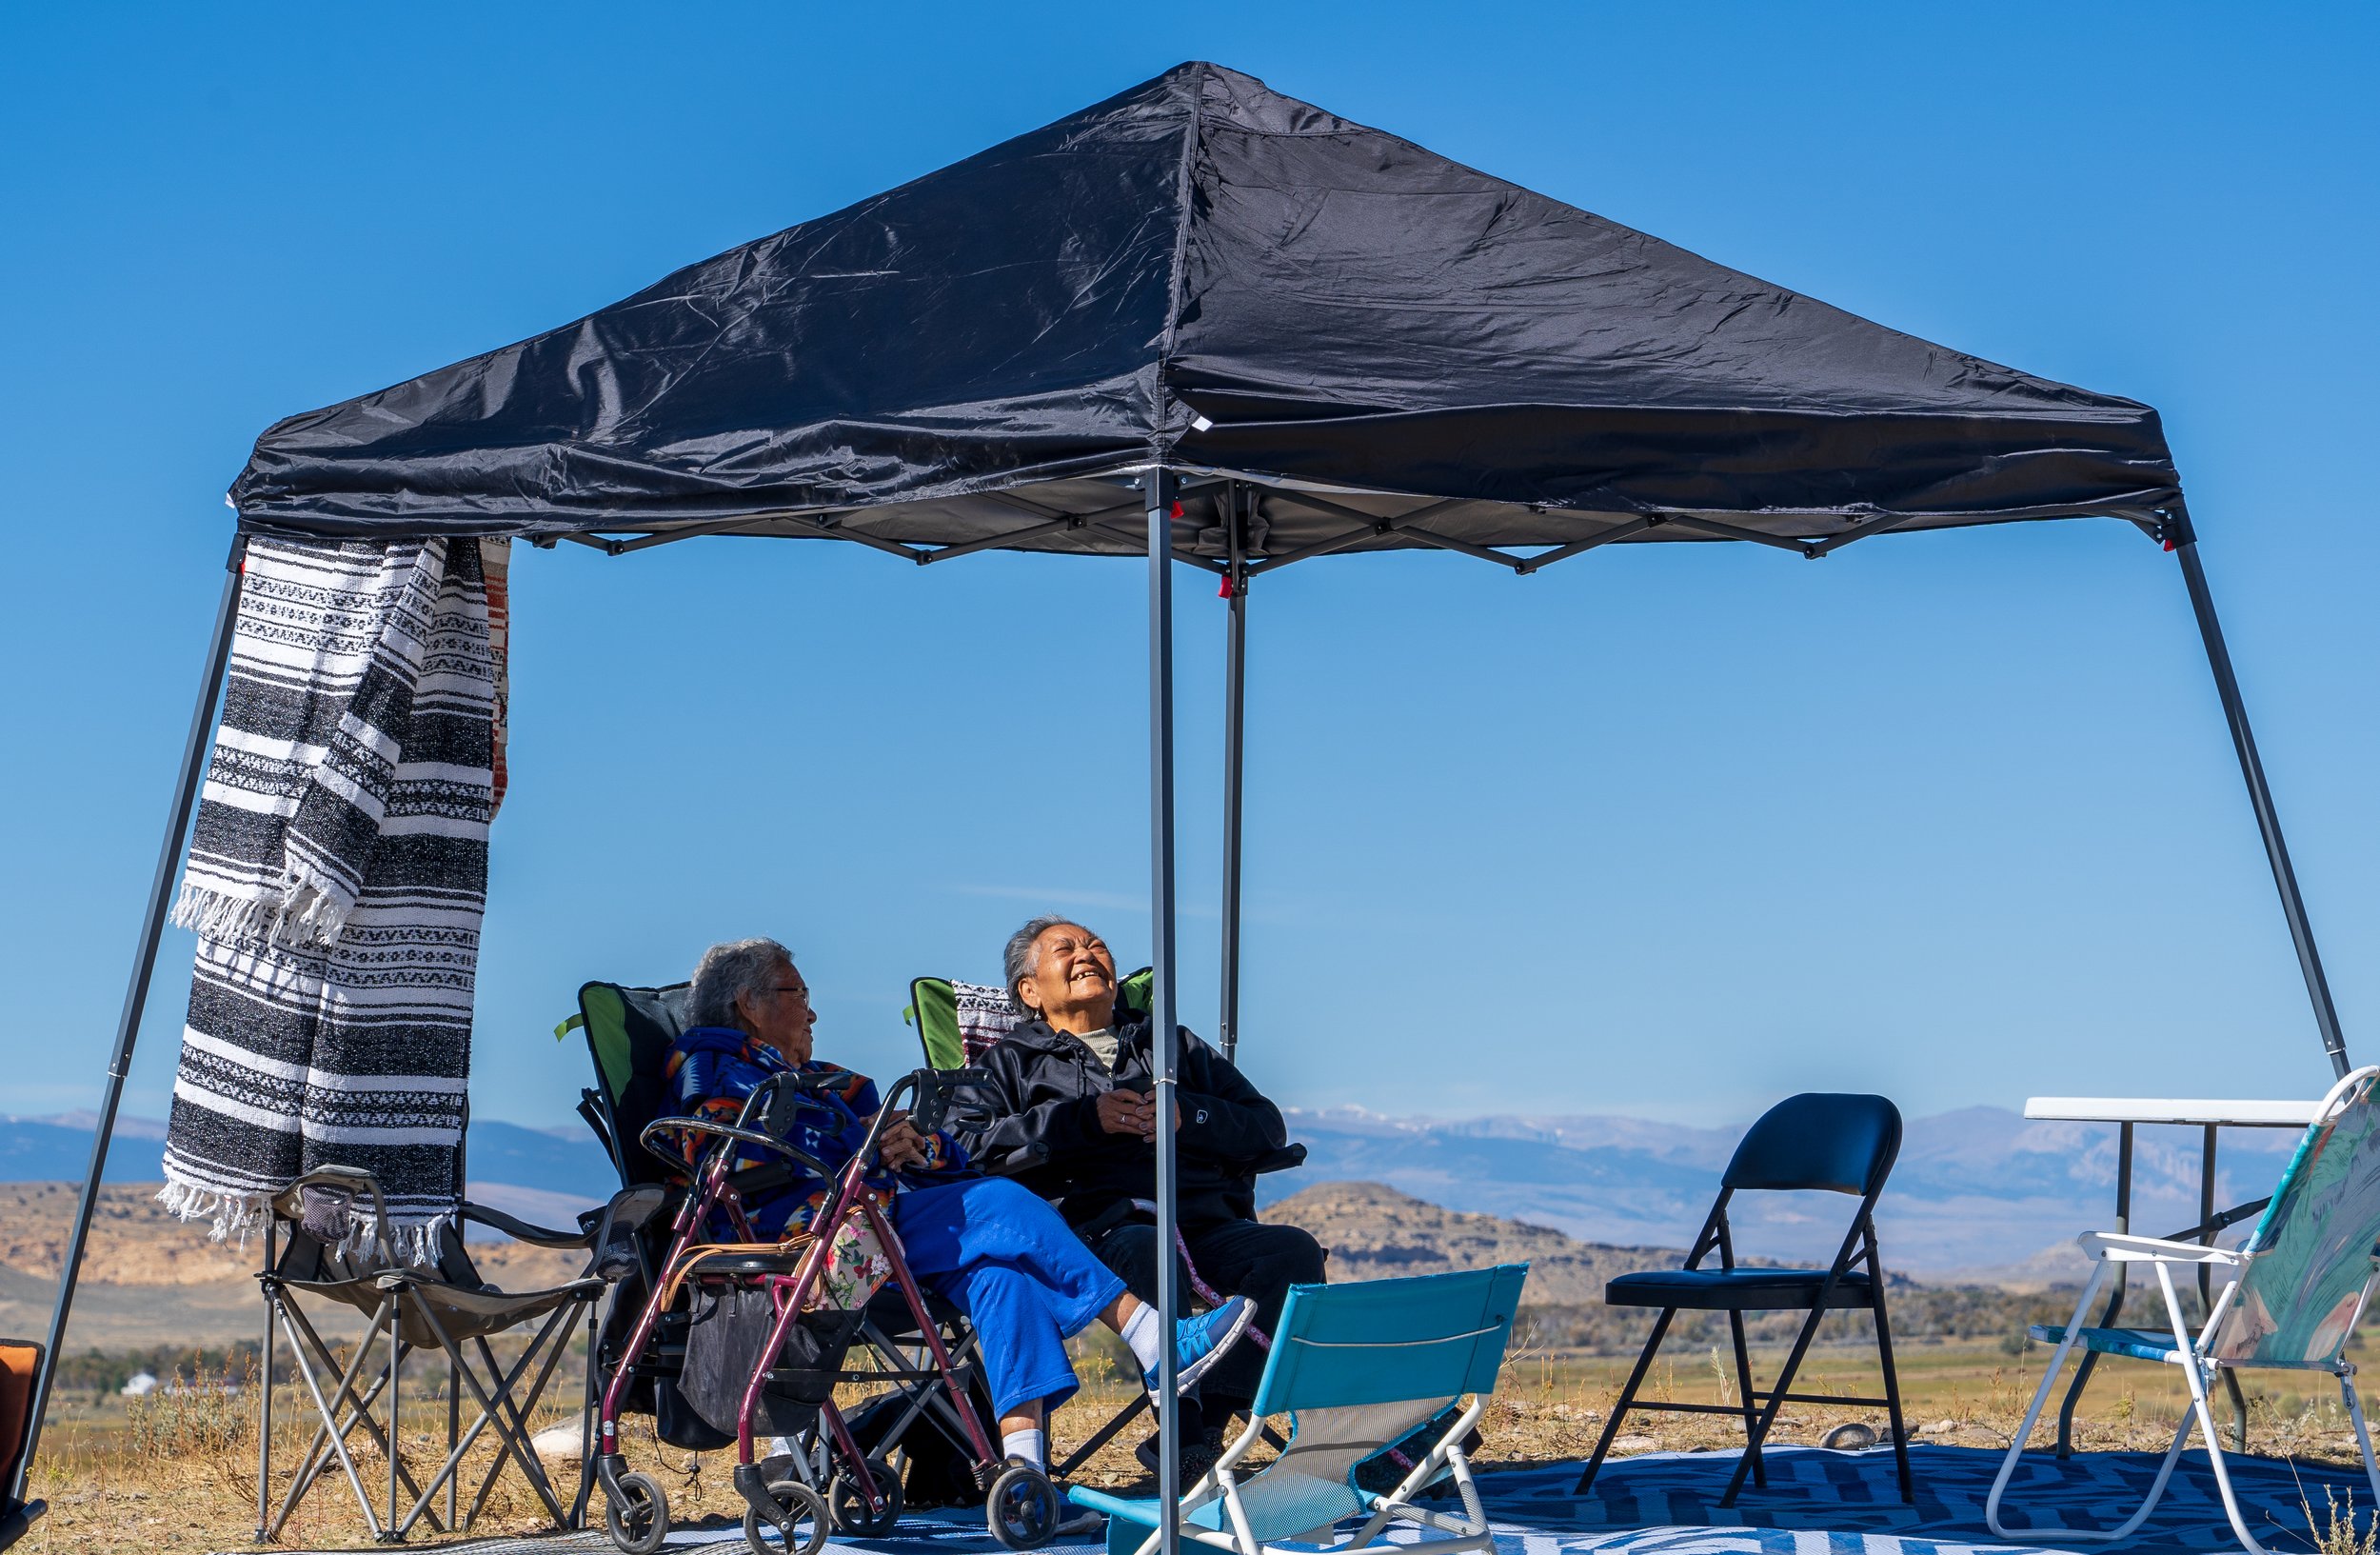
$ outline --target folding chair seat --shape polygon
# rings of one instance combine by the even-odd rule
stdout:
[[[1873,1209],[1896,1158],[1902,1126],[1896,1106],[1882,1096],[1810,1093],[1792,1097],[1768,1110],[1746,1134],[1722,1177],[1721,1187],[1682,1268],[1631,1272],[1607,1282],[1606,1305],[1657,1309],[1653,1328],[1573,1493],[1586,1494],[1629,1412],[1739,1413],[1746,1427],[1746,1445],[1718,1503],[1732,1507],[1748,1473],[1766,1486],[1761,1449],[1784,1403],[1882,1405],[1888,1411],[1900,1496],[1905,1503],[1914,1499]],[[1859,1203],[1833,1262],[1824,1269],[1737,1266],[1727,1209],[1738,1191],[1831,1192],[1857,1197]],[[1681,1309],[1728,1313],[1738,1386],[1736,1405],[1642,1401],[1638,1391],[1666,1334]],[[1872,1313],[1886,1390],[1883,1398],[1794,1394],[1792,1384],[1827,1311],[1856,1309]],[[1808,1311],[1773,1390],[1754,1386],[1744,1320],[1746,1311]],[[1720,1266],[1700,1266],[1715,1252]]]
[[[580,1321],[587,1321],[613,1280],[594,1269],[557,1286],[507,1293],[481,1279],[458,1233],[445,1229],[434,1266],[398,1260],[376,1230],[366,1238],[355,1229],[361,1206],[369,1204],[375,1226],[387,1224],[380,1187],[367,1172],[328,1166],[302,1178],[275,1201],[266,1234],[267,1267],[259,1278],[274,1331],[288,1341],[301,1381],[320,1419],[278,1509],[268,1513],[271,1474],[271,1388],[260,1388],[265,1414],[260,1445],[259,1539],[276,1538],[300,1500],[335,1466],[345,1477],[375,1539],[399,1540],[424,1518],[441,1533],[469,1526],[508,1463],[517,1466],[558,1528],[570,1523],[530,1442],[531,1420]],[[405,1363],[416,1354],[443,1354],[448,1364],[446,1455],[426,1480],[417,1479],[402,1449],[391,1451],[389,1424],[400,1417]],[[593,1251],[602,1246],[612,1209],[589,1215],[576,1232],[547,1230],[466,1202],[462,1216],[534,1245]],[[300,1299],[349,1307],[367,1319],[344,1366]],[[489,1431],[500,1448],[459,1521],[456,1493],[465,1456]],[[385,1517],[367,1489],[347,1440],[360,1431],[387,1462]],[[498,1359],[490,1338],[532,1329],[526,1346],[508,1366]],[[466,1391],[476,1403],[477,1415],[465,1426],[461,1402]],[[432,1505],[443,1488],[444,1514]]]
[[[18,1541],[46,1511],[46,1503],[33,1499],[17,1500],[17,1478],[26,1466],[23,1458],[30,1437],[31,1397],[44,1348],[33,1341],[0,1340],[0,1550]]]
[[[1829,1309],[1870,1307],[1873,1280],[1864,1268],[1848,1270],[1829,1288],[1825,1269],[1754,1267],[1741,1268],[1653,1270],[1621,1275],[1607,1283],[1606,1305],[1725,1311],[1810,1309],[1824,1294]]]
[[[2236,1251],[2212,1246],[2213,1226],[2200,1227],[2201,1242],[2112,1233],[2085,1233],[2076,1243],[2096,1264],[2068,1324],[2033,1326],[2030,1336],[2056,1347],[1986,1500],[1986,1521],[1994,1533],[2013,1542],[2110,1542],[2130,1537],[2158,1505],[2195,1423],[2232,1530],[2246,1551],[2262,1555],[2234,1493],[2208,1395],[2215,1379],[2248,1369],[2329,1372],[2338,1384],[2375,1504],[2380,1506],[2380,1471],[2346,1350],[2380,1276],[2380,1068],[2369,1066],[2340,1079],[2325,1097],[2249,1238]],[[2113,1529],[2004,1527],[2000,1508],[2013,1473],[2070,1355],[2078,1346],[2090,1354],[2151,1361],[2179,1368],[2191,1395],[2161,1465],[2138,1509]],[[2149,1264],[2162,1295],[2169,1325],[2163,1329],[2101,1327],[2084,1322],[2112,1266]],[[2194,1337],[2187,1326],[2172,1277],[2176,1266],[2232,1274]]]
[[[1180,1539],[1241,1555],[1271,1555],[1282,1542],[1329,1545],[1328,1555],[1444,1555],[1496,1547],[1462,1444],[1493,1394],[1528,1269],[1516,1265],[1473,1271],[1292,1288],[1275,1333],[1250,1422],[1211,1470],[1185,1492],[1176,1517]],[[1148,1555],[1160,1544],[1162,1505],[1076,1485],[1068,1498],[1109,1516],[1108,1555]],[[1471,1405],[1447,1420],[1436,1442],[1389,1492],[1367,1490],[1358,1482],[1360,1471],[1467,1394]],[[1239,1466],[1262,1439],[1268,1419],[1279,1414],[1291,1422],[1286,1445],[1272,1462],[1242,1480]],[[1462,1512],[1457,1517],[1415,1504],[1425,1488],[1447,1477],[1453,1479]],[[1344,1543],[1331,1543],[1336,1524],[1358,1516],[1367,1519]]]

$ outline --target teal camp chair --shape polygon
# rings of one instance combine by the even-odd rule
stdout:
[[[2338,1382],[2374,1496],[2380,1505],[2380,1474],[2345,1349],[2380,1273],[2380,1067],[2367,1067],[2341,1079],[2326,1096],[2253,1232],[2238,1250],[2116,1233],[2086,1233],[2077,1243],[2097,1264],[2067,1326],[2034,1326],[2031,1337],[2058,1346],[1987,1499],[1987,1522],[1999,1537],[2031,1543],[2051,1532],[2061,1541],[2114,1541],[2132,1535],[2160,1501],[2194,1421],[2202,1433],[2230,1523],[2247,1551],[2266,1555],[2248,1527],[2230,1480],[2209,1401],[2209,1386],[2219,1373],[2235,1367],[2330,1371]],[[2005,1488],[2066,1360],[2078,1342],[2091,1353],[2148,1360],[2180,1366],[2192,1398],[2142,1506],[2118,1527],[2104,1531],[2002,1526],[1999,1508]],[[2155,1275],[2170,1322],[2166,1330],[2088,1327],[2084,1320],[2112,1265],[2147,1263]],[[2172,1273],[2174,1266],[2211,1266],[2234,1271],[2194,1341],[2188,1331]]]
[[[1270,1555],[1279,1542],[1327,1543],[1340,1520],[1366,1517],[1359,1529],[1327,1555],[1443,1555],[1496,1547],[1461,1445],[1495,1388],[1528,1266],[1509,1264],[1489,1269],[1336,1285],[1293,1286],[1278,1326],[1249,1425],[1182,1499],[1179,1537],[1240,1555]],[[1108,1555],[1149,1555],[1159,1545],[1159,1504],[1075,1486],[1069,1498],[1109,1516]],[[1357,1485],[1358,1466],[1388,1450],[1468,1392],[1473,1399],[1394,1489],[1381,1495]],[[1266,1418],[1290,1416],[1290,1441],[1275,1460],[1242,1480],[1237,1468],[1259,1441]],[[1451,1475],[1463,1507],[1459,1518],[1413,1504],[1422,1489]],[[1418,1525],[1424,1537],[1390,1540],[1386,1530],[1398,1524]]]

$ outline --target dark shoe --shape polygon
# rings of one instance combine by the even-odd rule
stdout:
[[[1205,1476],[1220,1458],[1225,1446],[1224,1432],[1219,1427],[1203,1427],[1187,1431],[1181,1448],[1181,1484],[1185,1489]],[[1159,1472],[1158,1435],[1153,1433],[1134,1448],[1135,1458],[1151,1476]]]

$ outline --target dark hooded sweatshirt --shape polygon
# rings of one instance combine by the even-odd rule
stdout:
[[[1021,1183],[1056,1204],[1072,1226],[1098,1222],[1122,1201],[1155,1197],[1154,1143],[1100,1129],[1096,1098],[1113,1088],[1153,1091],[1150,1020],[1118,1009],[1118,1059],[1111,1072],[1079,1038],[1034,1019],[1010,1033],[975,1063],[988,1077],[955,1096],[945,1126],[982,1169],[1014,1174]],[[1180,1109],[1178,1203],[1180,1225],[1191,1227],[1254,1217],[1253,1180],[1259,1165],[1286,1146],[1287,1130],[1280,1112],[1220,1053],[1184,1028],[1180,1033],[1177,1096]]]

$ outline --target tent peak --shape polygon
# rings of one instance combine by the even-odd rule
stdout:
[[[1227,66],[1198,59],[874,197],[685,267],[635,295],[558,329],[268,429],[232,491],[244,529],[322,534],[550,534],[672,528],[835,513],[837,536],[936,545],[983,538],[1007,496],[1065,508],[1080,484],[1157,460],[1271,484],[1479,505],[1478,543],[1568,543],[1587,536],[1583,519],[1683,512],[1808,538],[1887,516],[1900,528],[2155,508],[2180,492],[2153,409],[2018,371],[1888,329],[1298,100]]]

